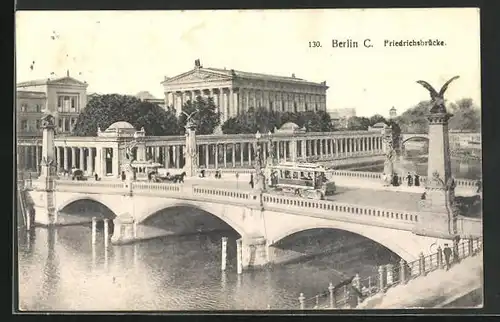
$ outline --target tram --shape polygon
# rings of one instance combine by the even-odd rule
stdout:
[[[326,169],[320,165],[312,163],[304,163],[284,162],[277,165],[271,166],[271,186],[275,188],[276,190],[301,196],[305,198],[322,200],[325,196],[329,196],[334,194],[336,190],[335,182],[327,179],[326,176]]]

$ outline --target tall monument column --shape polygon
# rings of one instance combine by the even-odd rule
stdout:
[[[431,98],[431,107],[430,112],[427,116],[429,121],[429,143],[428,174],[425,191],[424,199],[420,201],[420,211],[417,224],[414,231],[415,233],[432,237],[445,238],[453,238],[457,235],[456,216],[458,215],[454,209],[455,189],[455,183],[451,173],[451,167],[449,146],[448,121],[451,116],[446,110],[443,96],[449,84],[459,76],[455,76],[447,82],[441,89],[439,93],[427,83],[423,81],[417,81],[430,92]]]
[[[55,186],[55,179],[57,179],[54,142],[55,134],[55,128],[54,117],[51,115],[45,115],[42,119],[41,125],[42,131],[42,159],[40,163],[40,175],[34,184],[33,203],[34,201],[35,222],[44,225],[54,225],[57,221],[57,211],[54,204]]]
[[[190,119],[191,115],[188,118],[185,129],[186,129],[185,135],[186,139],[186,148],[184,152],[185,160],[184,170],[187,177],[195,177],[198,170],[198,160],[199,160],[196,141],[196,126],[194,122]]]

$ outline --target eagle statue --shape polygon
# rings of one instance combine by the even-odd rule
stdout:
[[[416,82],[421,85],[429,91],[431,99],[431,106],[430,113],[434,114],[441,113],[446,113],[446,110],[444,102],[444,95],[450,83],[459,78],[459,76],[454,76],[445,83],[441,88],[438,93],[430,84],[425,81],[420,80]]]

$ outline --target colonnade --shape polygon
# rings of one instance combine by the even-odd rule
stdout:
[[[229,137],[218,141],[211,142],[205,137],[197,141],[198,165],[204,168],[226,168],[251,167],[256,156],[255,146],[259,145],[263,162],[267,161],[272,141],[274,160],[278,162],[287,161],[301,161],[305,162],[324,161],[345,158],[381,154],[383,150],[382,136],[367,135],[352,137],[333,137],[314,138],[306,137],[275,137],[269,142],[269,138],[238,140]],[[94,147],[82,147],[80,142],[77,146],[55,146],[55,165],[59,173],[73,169],[79,169],[90,175],[96,173],[100,176],[120,176],[120,165],[125,158],[125,148],[118,149],[118,142],[105,146],[95,147],[99,143],[93,142]],[[181,139],[177,142],[166,142],[156,141],[150,142],[146,141],[146,160],[151,160],[159,163],[166,168],[182,168],[185,162],[184,143]],[[42,145],[21,145],[18,149],[18,165],[21,170],[38,172],[42,153]]]
[[[216,106],[219,108],[223,122],[230,118],[235,116],[251,107],[267,107],[273,110],[294,112],[292,111],[322,110],[326,110],[326,95],[317,93],[300,92],[297,88],[297,92],[285,91],[277,89],[239,88],[225,87],[214,88],[165,92],[165,102],[166,106],[173,106],[178,114],[180,114],[182,105],[189,100],[194,100],[197,96],[208,97],[212,97]]]

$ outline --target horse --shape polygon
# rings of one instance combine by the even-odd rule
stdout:
[[[184,177],[186,176],[186,172],[182,172],[181,174],[177,174],[172,177],[173,182],[176,183],[184,183]]]

